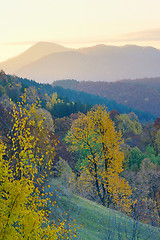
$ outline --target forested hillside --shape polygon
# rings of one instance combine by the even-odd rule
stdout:
[[[156,77],[158,78],[145,78],[141,79],[129,80],[130,79],[126,80],[122,80],[121,82],[124,82],[136,85],[147,86],[157,90],[160,91],[160,77]]]
[[[57,92],[59,96],[66,96],[69,100],[74,101],[79,101],[85,104],[86,103],[88,103],[92,105],[100,104],[101,105],[105,105],[108,109],[109,111],[113,110],[117,110],[120,113],[127,113],[134,112],[138,117],[141,122],[145,122],[145,123],[149,121],[154,121],[156,118],[157,117],[147,112],[142,111],[137,109],[132,108],[122,104],[118,104],[115,100],[107,99],[107,98],[92,94],[88,94],[87,92],[74,90],[70,89],[67,88],[67,89],[57,86],[56,85],[53,89]]]
[[[79,82],[74,80],[60,81],[56,81],[51,85],[55,86],[57,85],[62,87],[71,89],[85,92],[103,97],[104,97],[110,100],[115,100],[118,104],[122,104],[129,107],[137,109],[142,111],[147,112],[153,115],[158,116],[160,115],[160,111],[159,107],[160,103],[160,96],[159,87],[160,81],[159,77],[154,79],[140,79],[131,81],[127,80],[126,81],[110,82],[94,82],[90,81],[86,82],[87,81]]]
[[[54,87],[48,84],[40,84],[29,80],[6,74],[1,70],[0,75],[0,209],[0,239],[31,239],[35,240],[42,239],[88,239],[92,240],[101,239],[125,240],[132,239],[160,239],[160,119],[157,111],[157,118],[148,123],[147,114],[141,113],[146,121],[140,122],[135,110],[127,108],[113,101],[80,92],[68,90],[60,87]],[[72,81],[65,81],[66,89]],[[73,85],[84,86],[74,80]]]

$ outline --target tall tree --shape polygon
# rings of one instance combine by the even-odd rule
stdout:
[[[55,153],[55,146],[57,142],[52,140],[51,133],[47,129],[47,124],[51,129],[52,122],[49,114],[49,118],[43,118],[43,113],[34,103],[30,106],[25,104],[26,101],[24,96],[21,103],[13,106],[12,118],[13,122],[11,130],[8,135],[11,143],[9,147],[5,147],[4,143],[0,139],[0,240],[9,240],[13,239],[18,240],[22,239],[27,240],[32,240],[67,239],[68,230],[64,226],[66,221],[59,221],[57,226],[55,223],[50,217],[51,213],[51,207],[56,203],[51,201],[51,196],[53,196],[53,192],[51,192],[47,189],[46,184],[42,187],[52,164]],[[72,234],[72,228],[68,234]],[[49,184],[47,188],[51,188]],[[41,189],[38,188],[41,184]],[[10,151],[8,150],[11,145]],[[46,112],[45,115],[47,117]]]
[[[21,164],[25,168],[27,172],[33,173],[34,177],[36,181],[42,177],[50,168],[53,163],[54,158],[55,154],[55,146],[57,143],[54,137],[53,121],[49,113],[44,111],[39,108],[38,102],[34,104],[30,105],[26,105],[26,95],[22,96],[22,101],[18,105],[14,104],[13,108],[12,119],[12,130],[9,132],[8,137],[11,143],[8,150],[8,156],[10,159],[12,166],[16,166],[17,171],[19,167],[19,172],[17,172],[17,177],[20,178],[21,172]]]
[[[131,190],[126,180],[119,175],[123,170],[122,165],[124,158],[123,152],[121,150],[121,146],[123,142],[121,138],[121,133],[116,131],[114,125],[112,121],[109,117],[109,113],[103,107],[97,106],[87,113],[86,115],[82,114],[73,124],[66,137],[66,141],[69,145],[70,151],[85,151],[85,156],[81,163],[81,176],[85,176],[85,181],[90,182],[95,189],[101,203],[106,206],[109,207],[111,203],[115,206],[120,207],[127,211],[130,205]]]

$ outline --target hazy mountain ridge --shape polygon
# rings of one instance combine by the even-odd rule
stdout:
[[[102,44],[98,44],[98,45],[78,49],[79,52],[87,54],[96,55],[102,55],[109,54],[113,55],[118,53],[119,54],[126,53],[124,52],[131,54],[138,54],[140,52],[144,53],[147,50],[148,53],[158,53],[159,50],[153,47],[147,46],[149,47],[145,47],[134,45],[115,46]]]
[[[24,66],[44,57],[45,56],[55,52],[63,52],[71,50],[60,45],[48,42],[39,42],[37,43],[28,49],[17,56],[16,56],[1,63],[0,64],[0,68],[10,73],[15,73],[17,69],[18,69]]]
[[[151,47],[143,47],[131,45],[120,47],[103,45],[103,44],[87,48],[73,49],[66,48],[52,43],[42,43],[44,42],[36,44],[26,51],[18,56],[0,64],[0,68],[9,73],[13,73],[19,76],[33,79],[42,82],[52,82],[58,79],[76,79],[80,81],[115,81],[123,79],[131,79],[149,77],[156,77],[160,76],[160,52],[158,49]]]
[[[145,123],[149,121],[155,121],[156,116],[150,114],[124,105],[123,104],[119,104],[114,100],[108,100],[107,98],[87,93],[80,91],[68,89],[75,84],[79,84],[79,82],[75,80],[67,80],[54,82],[53,86],[49,84],[41,84],[31,80],[15,77],[17,76],[7,75],[1,71],[0,74],[0,96],[3,100],[7,96],[13,100],[17,102],[20,97],[20,95],[25,89],[35,90],[34,97],[38,95],[44,109],[46,102],[46,98],[45,94],[52,96],[53,92],[57,92],[58,95],[64,103],[60,103],[54,106],[54,113],[52,110],[53,117],[63,117],[67,114],[69,115],[76,112],[76,113],[80,111],[84,113],[88,110],[95,105],[105,105],[109,111],[116,110],[120,113],[127,113],[134,112],[138,117],[141,122]],[[12,86],[11,88],[8,86]]]
[[[46,82],[50,83],[54,81],[53,80],[70,78],[72,75],[74,78],[78,78],[78,74],[80,71],[83,72],[85,71],[86,59],[86,57],[82,54],[78,52],[74,51],[67,51],[69,52],[54,53],[46,56],[37,61],[25,66],[16,72],[16,74],[23,77],[27,76],[27,78],[29,78],[40,81],[41,82]]]
[[[133,84],[144,86],[147,86],[154,89],[154,88],[159,91],[160,91],[160,77],[156,77],[158,78],[145,78],[141,79],[129,80],[131,79],[122,80],[121,82]]]
[[[145,81],[146,80],[140,79],[141,82],[143,80],[143,84],[137,84],[138,80],[122,81],[114,82],[108,83],[110,82],[94,82],[86,81],[80,82],[73,80],[69,80],[67,85],[67,79],[65,83],[65,81],[59,81],[53,82],[52,86],[60,85],[62,87],[85,92],[96,95],[100,96],[105,97],[108,99],[114,100],[118,103],[121,104],[150,113],[157,116],[160,116],[160,92],[155,88],[154,87],[145,85]],[[157,83],[158,82],[158,78],[156,78]],[[159,79],[159,85],[160,83],[160,77]]]

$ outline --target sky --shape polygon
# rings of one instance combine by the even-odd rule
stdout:
[[[0,61],[1,61],[14,56],[25,50],[35,43],[41,41],[47,41],[57,43],[65,46],[78,48],[79,47],[99,44],[116,45],[135,44],[143,46],[152,46],[160,49],[160,0],[77,0],[0,0]]]

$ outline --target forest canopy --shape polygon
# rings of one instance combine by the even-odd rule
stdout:
[[[98,204],[108,209],[117,211],[131,217],[135,225],[137,221],[159,227],[160,209],[160,117],[149,123],[145,117],[145,122],[140,121],[135,112],[121,112],[104,104],[95,104],[95,102],[87,102],[75,101],[65,95],[65,91],[55,92],[52,86],[38,83],[13,76],[8,76],[2,71],[0,75],[0,199],[0,239],[37,239],[71,239],[77,238],[78,234],[84,233],[83,228],[85,229],[83,222],[76,225],[75,209],[70,210],[70,205],[75,204],[79,207],[79,203],[71,199],[84,199],[92,203]],[[77,222],[82,218],[77,217]],[[66,206],[69,209],[67,213]]]

